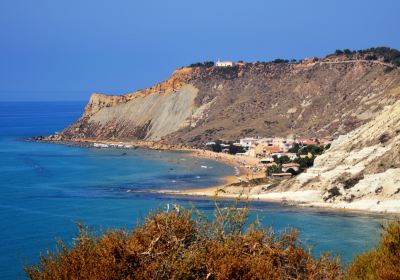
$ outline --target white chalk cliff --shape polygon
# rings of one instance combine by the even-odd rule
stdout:
[[[283,182],[275,189],[261,195],[261,197],[299,201],[312,205],[385,212],[400,212],[400,102],[398,98],[400,94],[400,87],[392,91],[393,99],[392,104],[386,106],[384,110],[374,119],[348,134],[341,136],[333,142],[331,148],[324,154],[316,158],[314,166],[304,173],[290,180]]]

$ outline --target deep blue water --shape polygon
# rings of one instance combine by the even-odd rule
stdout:
[[[233,168],[220,163],[192,158],[187,153],[177,152],[162,152],[139,149],[130,151],[116,149],[102,150],[51,144],[26,142],[19,139],[36,135],[47,135],[61,130],[80,116],[85,103],[74,102],[64,103],[48,102],[50,103],[0,103],[0,279],[13,279],[24,276],[22,269],[25,264],[31,264],[37,262],[40,250],[54,247],[54,241],[59,238],[69,241],[77,232],[75,222],[81,222],[94,228],[121,227],[133,228],[151,209],[162,207],[165,203],[194,204],[198,209],[211,213],[214,207],[214,202],[206,199],[167,196],[150,192],[154,190],[204,187],[217,184],[222,176],[233,174]],[[252,218],[258,217],[264,224],[273,226],[275,230],[281,231],[289,226],[300,229],[302,241],[314,246],[316,255],[327,250],[340,255],[344,263],[349,262],[354,255],[374,246],[379,238],[379,226],[384,217],[329,212],[289,207],[282,207],[278,204],[262,202],[254,202],[250,204]],[[205,169],[201,165],[211,167]]]

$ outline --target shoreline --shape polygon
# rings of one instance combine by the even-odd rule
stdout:
[[[71,145],[80,145],[89,147],[94,143],[102,143],[110,145],[130,145],[136,148],[141,148],[154,150],[177,151],[182,151],[190,153],[193,157],[221,162],[230,165],[236,170],[236,174],[227,176],[221,177],[223,183],[214,186],[201,188],[174,191],[170,190],[166,190],[158,192],[168,195],[207,197],[207,198],[218,197],[225,199],[235,199],[240,198],[251,201],[256,201],[276,203],[280,203],[285,206],[318,209],[327,211],[352,213],[400,215],[400,203],[393,203],[394,201],[387,200],[378,202],[374,200],[365,200],[348,203],[342,202],[333,204],[321,201],[319,191],[305,190],[307,191],[297,191],[277,192],[251,193],[252,189],[263,187],[263,185],[247,186],[236,186],[238,192],[230,193],[225,191],[235,183],[243,183],[248,182],[252,179],[266,178],[263,171],[253,172],[250,168],[257,165],[259,159],[246,156],[241,156],[219,153],[215,153],[211,151],[185,147],[182,145],[173,145],[143,141],[116,141],[106,140],[78,139],[65,141],[46,139],[42,140],[32,140],[38,142]]]

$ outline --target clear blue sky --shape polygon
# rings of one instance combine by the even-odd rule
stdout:
[[[314,0],[281,0],[277,1],[257,0],[204,0],[200,1],[182,0],[147,0],[143,1],[129,0],[64,0],[0,0],[0,101],[11,100],[87,100],[92,91],[120,94],[149,86],[168,77],[175,68],[198,61],[222,59],[252,61],[279,58],[300,58],[312,56],[322,56],[339,48],[361,49],[376,46],[387,46],[400,49],[400,1],[378,0],[334,0],[330,1]]]

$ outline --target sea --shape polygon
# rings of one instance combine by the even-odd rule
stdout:
[[[229,204],[234,201],[216,201],[212,198],[166,195],[161,191],[199,188],[220,184],[224,176],[233,175],[235,171],[233,167],[219,162],[195,158],[185,152],[158,151],[141,149],[100,149],[58,144],[41,143],[26,141],[30,136],[47,135],[60,131],[80,117],[85,106],[85,102],[0,102],[0,279],[25,279],[23,267],[37,263],[41,251],[54,250],[56,240],[71,241],[78,232],[77,224],[81,223],[94,230],[113,228],[124,228],[131,230],[142,221],[150,211],[158,208],[162,209],[168,205],[178,204],[184,207],[195,207],[211,217],[216,203]],[[340,257],[344,266],[350,262],[354,256],[376,246],[379,239],[382,224],[386,222],[387,217],[383,216],[308,208],[289,207],[274,203],[256,201],[249,203],[251,221],[257,219],[267,226],[271,226],[278,233],[290,228],[299,229],[301,242],[313,248],[313,254],[317,256],[326,251]]]

